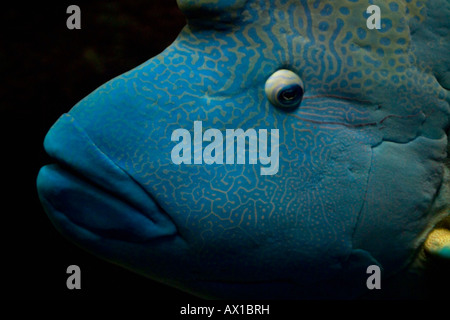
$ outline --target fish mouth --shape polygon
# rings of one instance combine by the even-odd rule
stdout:
[[[50,130],[45,139],[44,146],[47,152],[58,163],[45,166],[40,170],[37,179],[37,188],[39,197],[48,216],[57,229],[62,233],[72,239],[83,241],[89,240],[108,239],[120,240],[130,242],[146,242],[177,235],[177,229],[167,214],[146,190],[99,148],[90,138],[71,115],[65,113]]]

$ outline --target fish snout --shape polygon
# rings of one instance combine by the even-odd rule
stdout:
[[[39,196],[46,212],[57,228],[64,234],[78,241],[95,240],[99,238],[120,240],[130,242],[148,242],[164,237],[177,235],[177,229],[161,207],[154,200],[151,195],[126,172],[101,150],[97,146],[71,115],[65,114],[59,119],[46,136],[44,146],[48,154],[56,160],[57,164],[48,165],[42,168],[37,179],[37,187]]]

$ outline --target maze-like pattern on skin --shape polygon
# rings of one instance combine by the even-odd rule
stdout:
[[[174,43],[158,56],[105,84],[75,106],[65,118],[86,133],[99,150],[143,188],[167,214],[177,229],[177,237],[138,245],[105,241],[94,244],[73,232],[70,237],[98,254],[141,273],[201,295],[223,297],[228,295],[310,297],[354,295],[354,288],[364,286],[367,265],[379,264],[387,275],[394,274],[409,264],[429,227],[438,217],[431,208],[443,182],[449,119],[448,88],[439,72],[448,66],[449,23],[439,17],[440,6],[444,16],[449,12],[449,1],[377,1],[347,0],[339,1],[261,0],[211,1],[179,0],[178,4],[187,16],[188,23]],[[188,129],[193,137],[193,121],[202,121],[204,131],[213,127],[225,133],[225,129],[280,129],[280,165],[277,175],[260,176],[260,164],[176,165],[171,162],[172,132],[179,128]],[[296,110],[282,110],[271,105],[264,93],[265,81],[278,69],[288,69],[298,74],[304,84],[304,99]],[[381,30],[368,30],[366,8],[373,3],[381,8]]]

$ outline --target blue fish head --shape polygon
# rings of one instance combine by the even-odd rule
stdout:
[[[448,161],[449,81],[448,1],[424,4],[418,1],[380,1],[381,29],[368,29],[367,1],[225,1],[177,0],[188,22],[172,45],[158,55],[132,70],[106,83],[82,100],[54,124],[44,140],[45,151],[57,162],[41,169],[37,180],[39,196],[50,219],[62,234],[92,253],[140,274],[203,297],[222,298],[314,298],[357,297],[366,290],[367,267],[378,264],[386,277],[394,275],[410,265],[434,224],[448,214],[450,202]]]

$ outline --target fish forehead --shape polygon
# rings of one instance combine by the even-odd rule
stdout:
[[[412,94],[424,97],[445,95],[431,72],[425,72],[430,61],[420,61],[415,54],[416,48],[424,45],[424,39],[416,39],[412,42],[411,34],[424,19],[426,11],[422,2],[380,2],[381,16],[381,30],[367,29],[366,22],[370,15],[366,11],[370,1],[272,1],[268,2],[247,2],[241,20],[235,21],[232,29],[197,28],[188,26],[181,34],[179,38],[160,60],[156,58],[155,63],[168,66],[177,74],[170,81],[185,81],[184,77],[178,78],[178,71],[183,70],[192,77],[204,80],[190,85],[194,91],[215,95],[236,95],[246,89],[263,85],[268,76],[279,68],[287,67],[300,75],[309,93],[338,93],[372,101],[386,101],[386,92],[396,92],[403,105],[409,100],[417,99]]]

